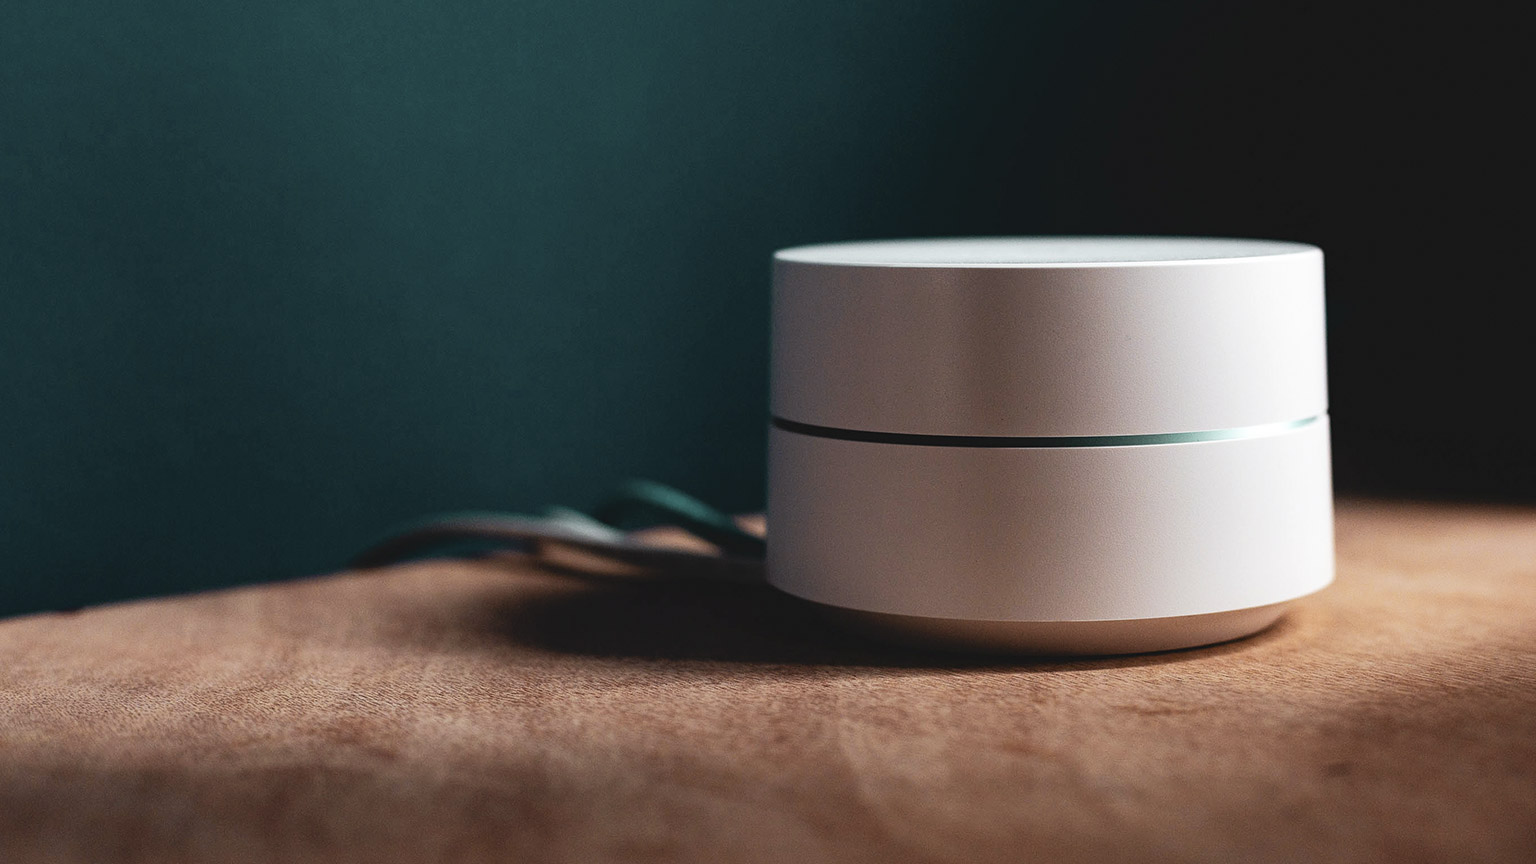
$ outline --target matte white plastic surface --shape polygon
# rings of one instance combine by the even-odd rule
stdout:
[[[1322,254],[1316,247],[1283,242],[1194,238],[1004,238],[839,244],[783,250],[775,256],[772,363],[772,413],[787,420],[842,429],[924,434],[1000,436],[1082,436],[1168,433],[1250,426],[1308,418],[1327,411]]]
[[[1199,615],[1276,604],[1316,591],[1333,579],[1332,505],[1327,417],[1291,432],[1250,439],[1125,447],[936,447],[837,440],[775,429],[771,433],[768,572],[771,584],[799,597],[851,609],[916,616],[981,620],[1084,621]]]
[[[1289,601],[1322,588],[1333,579],[1332,495],[1328,432],[1322,253],[1304,244],[1251,240],[1102,237],[890,241],[803,247],[776,254],[773,306],[768,579],[791,594],[844,610],[859,622],[958,646],[1039,652],[1119,652],[1190,646],[1251,633],[1276,619]]]

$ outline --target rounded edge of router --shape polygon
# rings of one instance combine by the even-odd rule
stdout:
[[[1294,602],[1289,600],[1271,604],[1220,612],[1155,618],[1076,621],[1019,621],[940,618],[858,610],[807,601],[846,628],[877,641],[951,653],[1034,656],[1099,656],[1137,654],[1193,648],[1231,641],[1255,635],[1275,625]]]

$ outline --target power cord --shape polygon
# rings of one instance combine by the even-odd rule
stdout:
[[[355,556],[350,566],[365,570],[475,545],[483,551],[516,550],[543,557],[557,547],[574,549],[629,568],[618,572],[578,570],[574,574],[597,578],[699,579],[751,583],[762,582],[766,540],[742,528],[732,517],[679,490],[653,481],[632,479],[590,515],[564,507],[551,507],[541,515],[477,512],[442,514],[403,527]],[[662,525],[677,527],[715,546],[719,554],[666,547],[638,540],[630,531]]]

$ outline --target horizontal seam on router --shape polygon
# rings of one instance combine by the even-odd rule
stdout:
[[[781,430],[811,436],[856,442],[930,446],[1002,448],[1070,448],[1135,446],[1249,439],[1277,435],[1303,428],[1316,422],[1324,415],[1320,414],[1298,420],[1250,426],[1188,432],[1086,436],[995,436],[878,432],[822,426],[773,417],[772,426]]]

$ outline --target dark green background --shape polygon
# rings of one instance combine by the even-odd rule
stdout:
[[[1381,323],[1376,302],[1434,261],[1383,273],[1380,261],[1417,242],[1400,214],[1412,202],[1465,189],[1435,147],[1486,151],[1425,129],[1424,116],[1461,106],[1411,41],[1441,29],[1428,17],[1385,30],[1378,14],[1323,4],[1282,16],[1218,4],[551,2],[23,2],[0,0],[0,614],[324,571],[397,521],[436,510],[590,504],[626,476],[660,478],[732,509],[760,507],[763,469],[768,255],[779,246],[859,237],[1052,232],[1165,232],[1270,236],[1316,242],[1328,248],[1341,480],[1351,485],[1482,491],[1500,488],[1509,464],[1465,463],[1425,476],[1425,457],[1455,445],[1455,427],[1385,455],[1362,443],[1415,407],[1421,392],[1384,383],[1415,371],[1384,368],[1445,314]],[[1459,393],[1457,374],[1435,373],[1443,395]],[[1526,354],[1480,359],[1519,366]]]

